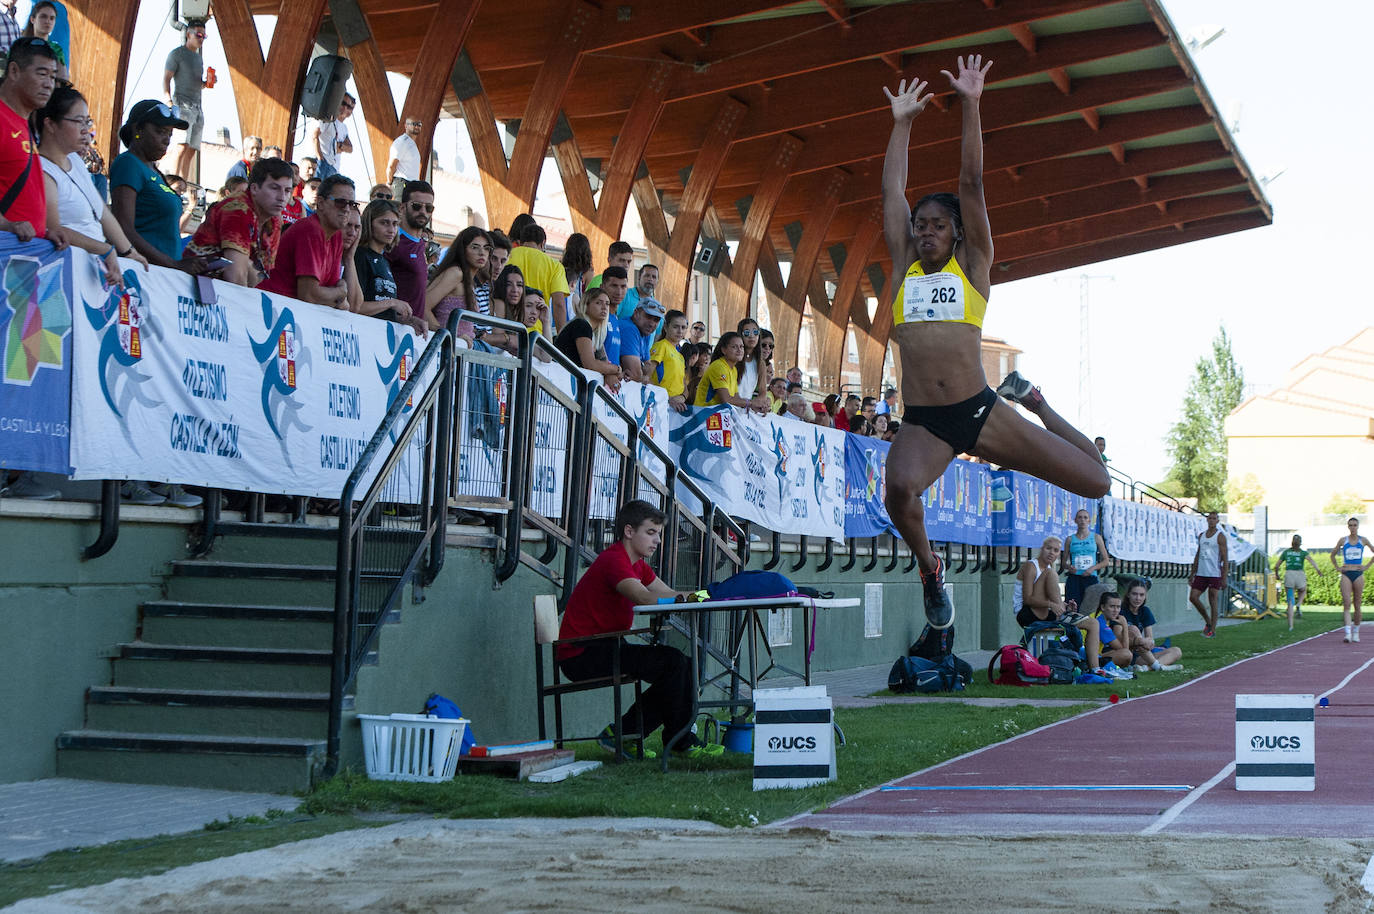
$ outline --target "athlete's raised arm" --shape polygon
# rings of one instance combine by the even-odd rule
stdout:
[[[992,65],[992,60],[985,61],[980,54],[958,57],[958,74],[941,71],[949,80],[951,87],[960,97],[962,113],[961,159],[958,193],[964,230],[962,244],[955,252],[971,284],[986,297],[990,290],[990,271],[993,260],[993,241],[983,188],[983,145],[981,131],[980,102],[986,74]]]
[[[927,81],[913,79],[909,86],[906,79],[900,82],[895,96],[885,85],[882,90],[889,100],[894,120],[893,127],[885,155],[882,179],[884,232],[893,264],[893,283],[898,282],[915,259],[913,239],[910,224],[911,212],[906,197],[906,183],[908,175],[908,151],[912,121],[924,110],[934,94],[926,91]]]

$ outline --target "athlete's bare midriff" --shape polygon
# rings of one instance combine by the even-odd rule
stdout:
[[[891,339],[896,343],[902,367],[902,401],[909,406],[945,406],[966,400],[976,395],[988,385],[981,361],[981,330],[969,324],[947,322],[902,323],[892,328]]]

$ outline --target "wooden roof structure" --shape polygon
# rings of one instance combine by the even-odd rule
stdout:
[[[907,76],[927,78],[938,96],[912,129],[910,197],[954,187],[958,164],[959,107],[939,71],[953,68],[959,54],[978,52],[995,61],[984,97],[985,183],[995,244],[994,284],[1270,224],[1273,216],[1261,186],[1239,153],[1159,0],[622,0],[525,0],[518,4],[438,0],[216,0],[215,13],[237,81],[259,84],[262,99],[239,100],[241,118],[266,137],[289,130],[310,41],[322,27],[352,61],[375,160],[382,160],[403,116],[419,116],[431,130],[440,110],[467,120],[493,226],[531,207],[540,169],[550,151],[558,164],[577,230],[589,235],[597,258],[617,236],[629,201],[638,206],[668,303],[682,302],[700,236],[738,241],[733,257],[716,281],[723,324],[747,314],[757,270],[767,291],[781,360],[794,353],[804,310],[812,317],[821,364],[838,364],[848,328],[861,338],[866,387],[876,388],[887,338],[887,308],[870,322],[864,296],[883,299],[889,265],[880,225],[880,172],[892,120],[881,88]],[[263,59],[251,14],[280,14],[271,52]],[[412,77],[410,93],[399,113],[391,100],[386,70]],[[73,0],[90,10],[139,0]],[[516,135],[507,157],[498,124]],[[778,263],[793,264],[785,282]]]

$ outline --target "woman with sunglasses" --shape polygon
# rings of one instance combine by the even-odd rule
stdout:
[[[768,329],[762,329],[760,333],[759,342],[756,353],[756,360],[758,375],[756,387],[759,396],[769,403],[762,411],[766,412],[771,411],[772,404],[768,397],[768,390],[774,376],[773,359],[776,345],[774,335]]]
[[[894,118],[882,173],[884,232],[893,264],[892,339],[900,353],[905,415],[887,462],[887,506],[891,518],[916,557],[920,569],[927,622],[942,630],[952,623],[954,608],[945,593],[943,563],[932,549],[926,533],[923,494],[959,452],[972,454],[1007,468],[1024,471],[1083,496],[1096,498],[1108,493],[1109,478],[1094,444],[1049,407],[1040,391],[1013,371],[994,392],[987,384],[980,352],[993,263],[993,237],[984,196],[983,149],[980,106],[990,62],[976,54],[958,58],[957,73],[942,71],[961,107],[961,154],[957,193],[931,194],[918,201],[914,213],[906,197],[911,127],[934,97],[923,80],[901,81],[895,94],[883,86]],[[1044,426],[1033,424],[999,399],[999,394],[1035,414]]]
[[[31,9],[22,37],[27,38],[36,38],[48,41],[57,58],[58,68],[57,79],[59,85],[70,84],[67,60],[65,50],[59,43],[53,40],[52,36],[57,20],[57,6],[50,0],[39,0]]]
[[[79,153],[88,120],[87,102],[77,90],[68,87],[54,89],[47,105],[35,112],[34,121],[39,131],[44,183],[46,194],[48,230],[65,225],[68,242],[102,259],[107,284],[123,287],[123,280],[118,256],[122,254],[147,268],[147,260],[132,247],[111,211],[95,187]]]
[[[157,165],[167,152],[174,128],[186,130],[187,122],[180,118],[178,111],[155,99],[147,99],[134,104],[118,136],[128,150],[114,159],[110,168],[111,208],[129,242],[152,264],[168,268],[187,269],[192,262],[181,260],[182,247],[180,225],[183,209],[183,199],[171,188]]]
[[[747,400],[754,401],[761,387],[766,392],[766,379],[763,378],[762,353],[759,345],[762,331],[757,321],[746,316],[737,324],[737,333],[741,337],[744,347],[744,355],[739,365],[738,390],[740,397]],[[766,393],[763,399],[766,407]]]

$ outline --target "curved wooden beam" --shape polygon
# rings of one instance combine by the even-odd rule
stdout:
[[[722,325],[732,326],[749,313],[755,278],[763,243],[767,236],[773,213],[787,183],[792,165],[804,144],[792,136],[784,136],[778,144],[775,156],[763,174],[756,191],[749,200],[739,243],[734,257],[731,276],[718,303]]]
[[[841,196],[849,178],[848,174],[838,171],[831,176],[822,195],[814,201],[811,213],[805,221],[800,242],[796,247],[783,298],[784,306],[779,313],[772,315],[772,328],[776,341],[775,358],[791,363],[796,361],[798,353],[798,337],[804,303],[818,267],[818,261]]]
[[[837,364],[843,352],[854,300],[859,293],[865,267],[882,234],[881,207],[872,207],[850,245],[846,247],[844,263],[840,271],[834,299],[826,321],[817,321],[816,329],[818,361],[820,365]]]
[[[282,4],[267,57],[263,58],[259,36],[247,0],[216,0],[214,11],[230,68],[241,133],[262,136],[266,145],[279,145],[288,150],[291,146],[299,100],[310,55],[324,15],[327,0],[298,0]]]
[[[747,110],[745,104],[728,97],[718,110],[706,135],[681,198],[662,267],[660,283],[668,298],[683,301],[687,300],[689,276],[704,213],[711,204],[711,196],[734,137]]]
[[[80,85],[88,103],[90,114],[104,132],[103,156],[110,161],[119,153],[118,128],[124,121],[123,103],[131,48],[140,0],[66,0],[73,48],[80,48],[80,53],[72,55],[71,74],[74,82]]]

